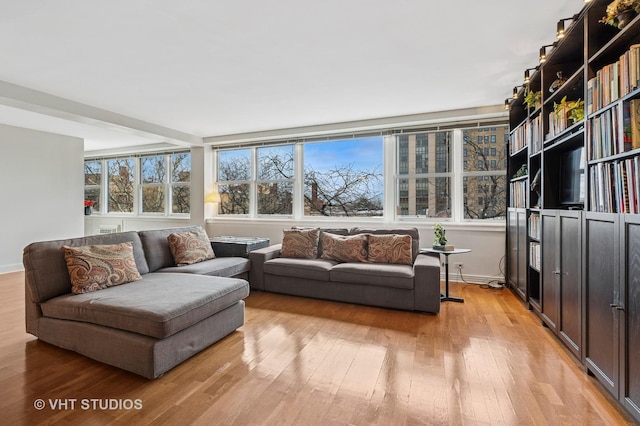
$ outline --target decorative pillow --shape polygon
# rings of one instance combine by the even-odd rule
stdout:
[[[281,257],[313,259],[317,257],[318,251],[318,244],[320,231],[318,227],[311,229],[301,229],[283,230],[283,236],[281,252]]]
[[[125,243],[105,245],[96,245],[73,247],[63,245],[61,249],[63,251],[72,286],[72,293],[79,294],[91,292],[122,284],[140,280],[141,276],[138,270],[133,253],[133,245],[131,241]]]
[[[412,254],[412,237],[409,235],[396,235],[398,234],[379,235],[369,234],[368,239],[368,261],[374,263],[381,263],[404,264],[412,265],[413,261]]]
[[[323,232],[322,238],[323,251],[320,258],[342,262],[367,262],[367,234],[362,234],[351,236],[344,236]]]
[[[177,266],[184,266],[196,263],[215,258],[211,243],[205,231],[202,229],[198,230],[190,231],[179,233],[172,233],[167,238],[170,250]]]

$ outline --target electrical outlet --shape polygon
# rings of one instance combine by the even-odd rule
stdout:
[[[454,264],[455,268],[458,269],[463,269],[463,263],[459,262],[458,262]]]

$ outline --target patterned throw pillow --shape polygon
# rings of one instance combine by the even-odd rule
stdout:
[[[399,235],[395,234],[385,235],[379,235],[369,234],[368,239],[368,261],[374,263],[381,263],[404,264],[412,265],[413,261],[412,254],[412,237],[409,235]]]
[[[202,228],[198,230],[171,234],[167,237],[169,246],[175,262],[177,266],[184,266],[196,263],[215,258],[211,243],[206,233]]]
[[[63,245],[61,249],[63,251],[72,286],[72,293],[77,294],[87,293],[118,285],[140,280],[141,276],[138,270],[133,253],[133,245],[131,241],[125,243],[105,245],[96,245],[73,247]]]
[[[344,236],[323,232],[322,237],[323,252],[320,258],[342,262],[367,262],[367,234],[362,234],[351,236]]]
[[[301,229],[283,230],[283,236],[281,252],[281,257],[313,259],[317,257],[318,251],[318,244],[320,232],[319,228],[315,228],[311,229]]]

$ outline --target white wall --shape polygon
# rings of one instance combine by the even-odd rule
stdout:
[[[82,139],[31,130],[0,124],[0,224],[1,228],[0,249],[0,273],[22,269],[22,249],[31,242],[80,236],[84,234],[83,207],[84,190],[83,183],[83,166],[84,144]]]
[[[470,223],[456,224],[443,222],[449,243],[458,248],[468,248],[473,250],[468,254],[450,255],[450,280],[455,281],[461,281],[458,272],[452,265],[459,262],[463,263],[463,279],[469,282],[484,283],[494,280],[504,281],[505,227],[504,223]],[[269,238],[272,244],[280,243],[282,238],[282,230],[296,225],[345,228],[360,227],[385,228],[398,227],[417,227],[420,233],[421,247],[429,247],[433,245],[433,223],[427,222],[399,222],[395,223],[357,222],[335,222],[311,221],[297,222],[290,220],[266,220],[220,219],[208,220],[206,229],[209,236],[252,236]],[[444,278],[444,267],[441,274]]]

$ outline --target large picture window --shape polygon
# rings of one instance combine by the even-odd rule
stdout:
[[[382,138],[368,138],[304,144],[304,215],[311,216],[347,217],[354,216],[367,217],[383,216],[383,149]]]
[[[94,201],[94,212],[102,214],[114,214],[123,213],[128,214],[157,215],[190,214],[191,156],[189,152],[166,154],[162,153],[131,157],[125,157],[85,160],[85,199]]]
[[[217,215],[240,215],[252,218],[284,216],[298,218],[328,218],[352,220],[356,218],[383,218],[387,221],[409,221],[417,219],[446,220],[504,220],[506,204],[506,162],[508,134],[507,126],[468,128],[449,128],[445,130],[389,132],[386,136],[343,138],[328,140],[302,140],[286,144],[268,144],[228,149],[214,148],[216,163],[215,179],[220,199]]]

